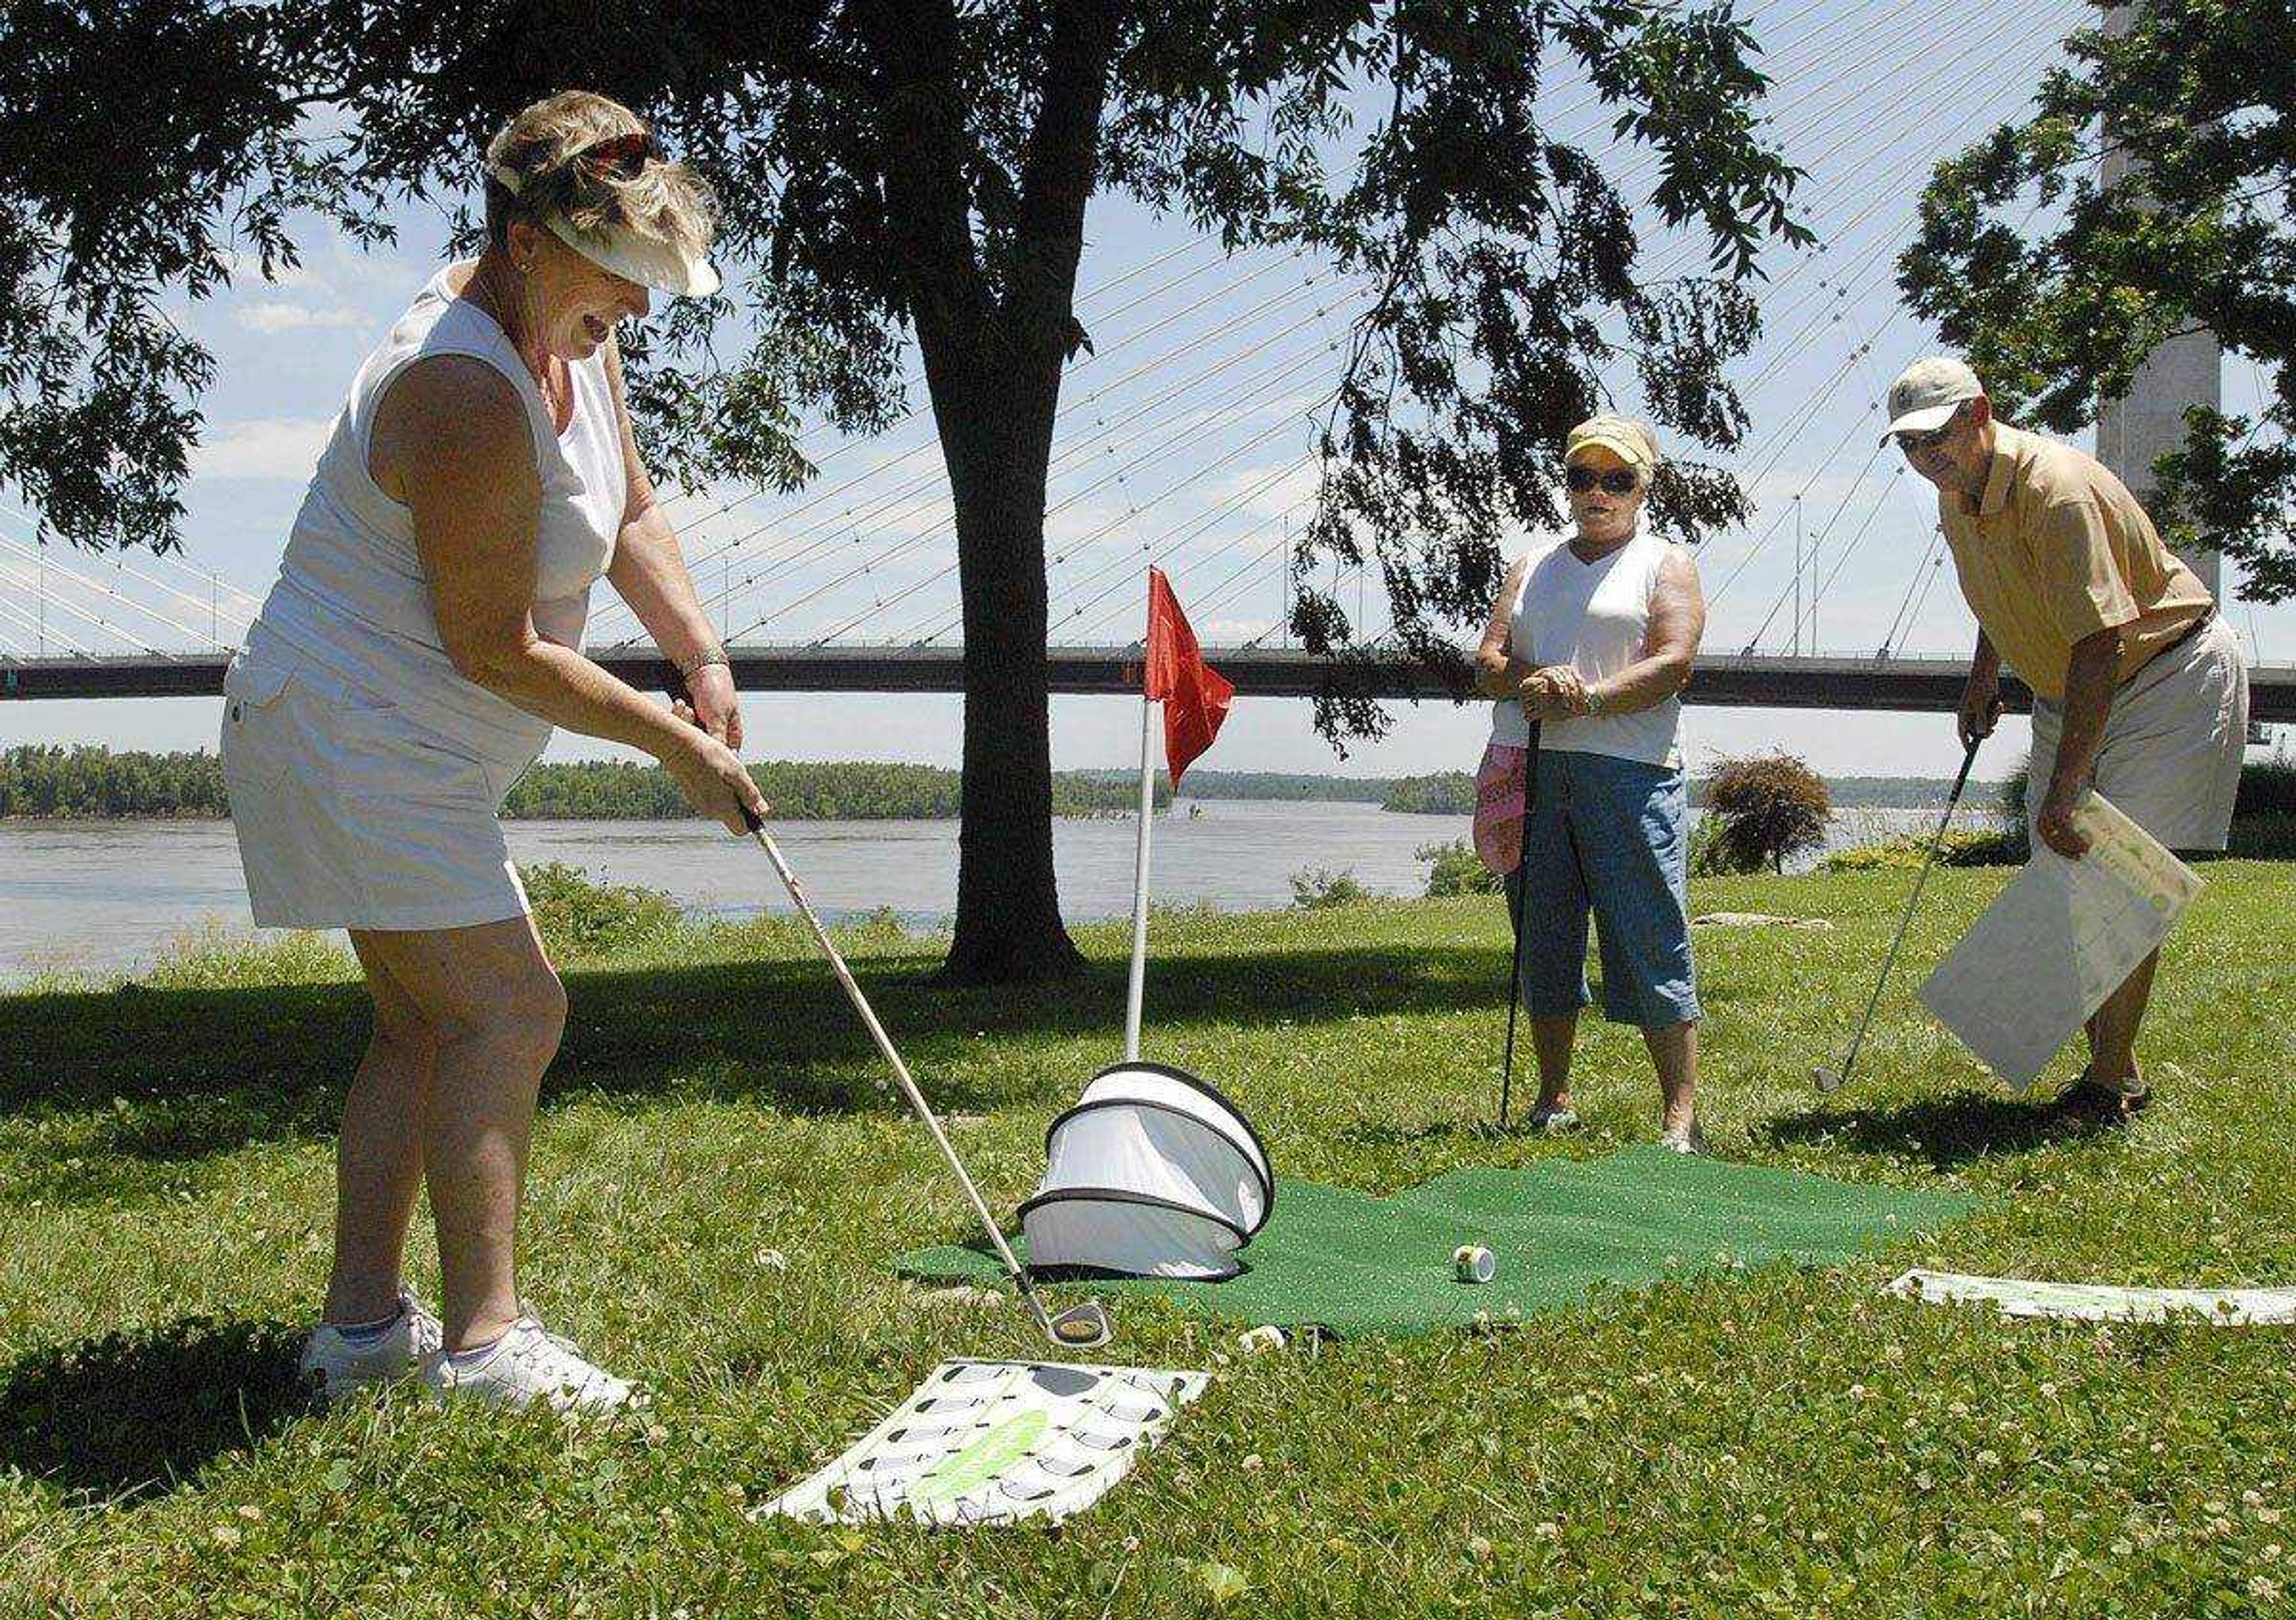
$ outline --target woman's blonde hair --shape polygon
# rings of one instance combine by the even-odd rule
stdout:
[[[485,206],[488,240],[498,248],[505,245],[509,221],[522,215],[538,222],[554,215],[581,232],[627,231],[668,244],[686,257],[699,258],[708,251],[716,233],[717,199],[706,181],[685,165],[651,152],[628,174],[622,166],[578,160],[586,151],[619,136],[651,135],[636,114],[611,98],[584,91],[566,91],[537,102],[515,115],[489,142],[484,157],[487,174]]]

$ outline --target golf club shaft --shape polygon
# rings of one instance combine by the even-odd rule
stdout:
[[[1538,721],[1529,722],[1524,762],[1524,803],[1520,829],[1518,863],[1511,912],[1513,937],[1508,992],[1508,1017],[1503,1071],[1500,1125],[1505,1130],[1509,1121],[1512,1076],[1524,952],[1524,909],[1527,894],[1529,833],[1535,800],[1541,732]]]
[[[1855,1034],[1841,1071],[1844,1084],[1853,1068],[1882,994],[1888,982],[1929,875],[1969,778],[1982,737],[1971,739],[1942,817],[1929,845],[1926,855],[1866,1010]]]
[[[1049,1337],[1052,1333],[1051,1319],[937,1118],[826,931],[811,907],[798,880],[761,823],[751,828],[752,835],[771,860],[791,898],[897,1078],[910,1106],[925,1126],[979,1217],[999,1257]]]

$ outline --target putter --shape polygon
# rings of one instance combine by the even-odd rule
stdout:
[[[1034,1288],[1025,1268],[1018,1261],[945,1133],[807,898],[799,881],[758,816],[743,808],[750,832],[772,862],[791,896],[895,1076],[911,1108],[924,1125],[980,1219],[1004,1269],[1026,1301],[1048,1340],[1062,1348],[1095,1348],[1107,1344],[1114,1333],[1108,1313],[1096,1298],[1053,1313]]]
[[[1888,981],[1924,886],[1966,783],[1983,738],[1981,734],[1970,740],[1944,814],[1930,844],[1923,864],[1864,1013],[1839,1070],[1821,1065],[1813,1069],[1812,1077],[1819,1092],[1830,1093],[1848,1084],[1882,992]]]
[[[1512,907],[1513,943],[1508,994],[1509,1008],[1505,1048],[1499,1124],[1502,1130],[1508,1128],[1513,1067],[1523,958],[1524,906],[1528,886],[1529,837],[1535,798],[1540,742],[1540,723],[1530,721],[1525,753],[1524,805],[1521,818],[1517,880]]]

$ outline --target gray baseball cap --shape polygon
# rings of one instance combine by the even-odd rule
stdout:
[[[1962,361],[1948,356],[1931,356],[1915,361],[1898,376],[1888,391],[1889,424],[1882,438],[1885,444],[1900,432],[1932,430],[1943,425],[1961,404],[1984,396],[1984,388],[1973,371]]]

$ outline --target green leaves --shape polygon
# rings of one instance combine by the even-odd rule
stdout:
[[[2276,0],[2155,0],[2125,37],[2084,30],[2068,42],[2074,66],[2046,79],[2034,117],[1995,130],[1938,168],[1923,198],[1921,235],[1899,261],[1899,283],[1911,308],[1937,321],[1948,342],[1964,350],[2006,412],[2062,432],[2094,421],[2102,400],[2123,392],[2139,363],[2162,340],[2202,326],[2263,366],[2272,380],[2265,406],[2251,416],[2194,412],[2186,445],[2157,465],[2159,515],[2177,542],[2218,548],[2246,565],[2244,596],[2271,601],[2296,594],[2296,460],[2287,446],[2296,414],[2296,248],[2287,201],[2296,172],[2288,120],[2296,107],[2287,65],[2288,7]],[[2105,190],[2096,176],[2099,157],[2113,151],[2139,154],[2144,163]]]

